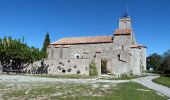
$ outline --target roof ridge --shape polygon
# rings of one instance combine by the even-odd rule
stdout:
[[[78,44],[83,43],[102,43],[106,42],[104,43],[112,42],[112,36],[110,35],[111,36],[107,36],[103,35],[105,36],[93,36],[79,37],[72,37],[62,38],[57,41],[56,41],[50,44],[77,44],[80,43]]]
[[[60,39],[74,38],[83,38],[96,37],[100,37],[104,36],[102,37],[107,36],[107,35],[106,35],[102,35],[98,36],[86,36],[74,37],[65,37]],[[112,35],[108,35],[108,38],[109,36],[113,36]]]

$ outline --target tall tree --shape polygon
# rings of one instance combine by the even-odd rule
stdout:
[[[148,58],[147,56],[147,66],[150,67],[151,67],[155,70],[159,70],[160,68],[160,66],[163,60],[163,57],[160,55],[156,53],[151,54]]]
[[[161,73],[168,74],[170,74],[170,49],[164,53],[163,58],[164,56],[163,61],[160,68]]]
[[[30,47],[25,43],[24,42],[24,38],[23,40],[19,39],[12,39],[12,37],[4,37],[2,40],[0,37],[0,60],[1,64],[3,67],[3,69],[10,70],[10,69],[13,70],[20,70],[20,71],[25,67],[27,67],[23,65],[33,63],[35,61],[45,58],[46,56],[45,52],[39,50],[38,48]]]
[[[50,39],[48,31],[45,37],[45,39],[43,45],[42,51],[46,52],[48,45],[49,47],[50,41]]]

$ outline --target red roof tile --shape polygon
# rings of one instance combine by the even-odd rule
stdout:
[[[66,44],[64,45],[69,44],[82,44],[97,43],[109,43],[113,42],[112,37],[113,36],[96,36],[92,37],[79,37],[67,38],[63,38],[51,44],[55,45],[59,45]]]
[[[67,45],[56,45],[53,47],[57,48],[61,48],[59,47],[65,48],[69,48],[71,46]]]
[[[135,45],[131,45],[131,48],[148,48],[146,46],[137,44]]]
[[[132,31],[131,29],[117,29],[116,31],[115,29],[114,35],[130,35]]]

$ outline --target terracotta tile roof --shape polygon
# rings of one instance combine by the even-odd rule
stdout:
[[[131,29],[117,29],[116,31],[115,29],[114,35],[130,35],[132,31]]]
[[[148,48],[146,46],[138,44],[134,44],[136,45],[131,45],[131,48]]]
[[[63,38],[51,44],[54,45],[62,45],[65,44],[63,45],[74,44],[82,44],[97,43],[109,43],[113,42],[112,37],[113,36],[96,36],[92,37],[79,37],[67,38]]]

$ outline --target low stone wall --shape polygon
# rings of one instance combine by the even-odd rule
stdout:
[[[69,74],[78,74],[85,75],[89,75],[89,65],[92,60],[93,59],[52,59],[54,60],[50,59],[52,60],[46,60],[45,62],[48,66],[49,64],[48,70],[48,74],[56,75]],[[97,69],[99,74],[101,73],[100,66],[100,60],[95,60]]]

